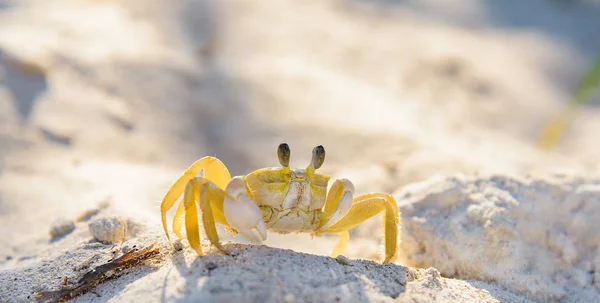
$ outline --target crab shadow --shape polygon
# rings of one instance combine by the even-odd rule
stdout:
[[[177,297],[169,297],[166,293],[170,279],[165,278],[161,302],[233,302],[237,301],[252,302],[280,302],[290,298],[295,301],[322,302],[350,301],[357,302],[370,302],[369,295],[375,292],[395,299],[404,291],[408,276],[406,267],[390,264],[382,265],[372,261],[356,260],[341,262],[329,257],[313,255],[260,245],[236,244],[228,244],[224,246],[230,255],[212,252],[200,257],[193,257],[189,255],[194,252],[182,251],[172,254],[172,262],[174,267],[185,281],[183,288]],[[192,262],[188,265],[185,260],[193,258]]]

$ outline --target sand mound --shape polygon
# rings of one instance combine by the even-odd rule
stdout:
[[[514,178],[506,176],[494,176],[487,178],[440,178],[409,186],[399,194],[405,204],[402,208],[404,227],[402,246],[406,264],[421,267],[435,266],[445,276],[467,279],[481,279],[501,285],[515,292],[537,300],[592,301],[600,296],[600,260],[599,256],[600,204],[600,180],[561,177],[547,178]]]

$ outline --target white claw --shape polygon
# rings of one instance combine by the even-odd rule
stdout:
[[[266,240],[266,227],[262,218],[262,214],[259,208],[250,197],[246,194],[244,180],[240,177],[236,177],[231,180],[227,186],[227,191],[235,200],[227,196],[224,201],[224,214],[230,226],[236,230],[250,241],[255,243],[259,243]]]

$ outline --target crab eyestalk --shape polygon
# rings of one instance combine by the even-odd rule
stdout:
[[[282,143],[278,146],[277,153],[280,164],[284,167],[289,167],[289,164],[291,152],[289,147],[287,143]]]
[[[320,168],[324,162],[325,156],[325,150],[323,146],[319,145],[314,148],[312,152],[312,157],[310,165],[306,168],[307,173],[314,173],[316,169]]]
[[[289,169],[289,163],[290,159],[291,151],[288,144],[284,143],[281,143],[278,147],[277,151],[277,155],[280,163],[285,169]]]

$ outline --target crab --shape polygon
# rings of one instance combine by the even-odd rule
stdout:
[[[172,243],[167,225],[167,212],[183,197],[175,212],[172,228],[176,236],[181,240],[187,237],[190,247],[202,257],[198,209],[200,209],[203,228],[211,244],[223,253],[228,253],[220,242],[216,224],[224,225],[226,230],[235,234],[239,233],[253,243],[260,243],[267,239],[267,230],[282,234],[297,233],[309,233],[316,237],[325,234],[339,234],[339,241],[330,256],[334,257],[343,254],[349,240],[349,231],[375,215],[383,213],[385,258],[382,263],[393,263],[397,256],[399,221],[399,212],[396,202],[392,196],[384,193],[372,193],[354,197],[355,188],[351,181],[342,178],[335,181],[328,190],[329,177],[316,172],[323,164],[325,157],[325,150],[323,146],[318,146],[313,149],[311,162],[306,169],[292,169],[289,165],[291,152],[288,144],[282,142],[277,149],[277,154],[281,167],[273,167],[258,169],[244,176],[231,177],[227,168],[219,159],[209,156],[201,158],[191,165],[167,192],[161,204],[161,214],[163,227],[168,240]],[[184,223],[186,235],[181,234]]]

